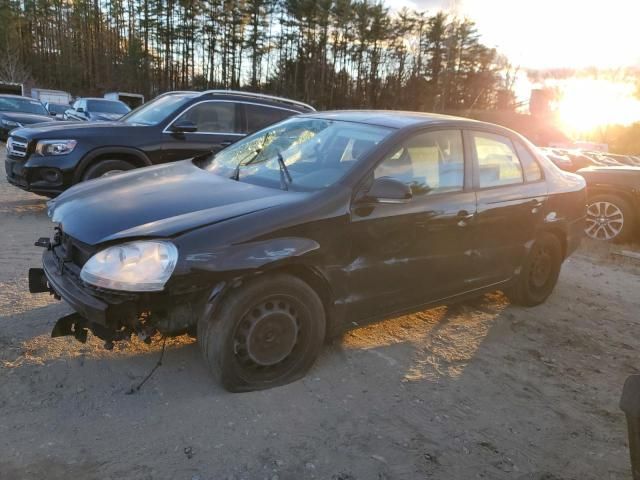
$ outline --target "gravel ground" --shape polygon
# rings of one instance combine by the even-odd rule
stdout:
[[[621,387],[628,374],[639,373],[640,263],[614,259],[607,246],[588,244],[565,263],[556,291],[545,305],[530,309],[511,306],[500,292],[467,304],[429,310],[353,330],[327,347],[307,378],[282,388],[247,394],[228,394],[208,376],[194,341],[186,336],[168,342],[163,365],[136,395],[126,393],[154,367],[162,347],[158,341],[149,346],[134,340],[107,352],[95,338],[84,345],[69,339],[50,339],[50,330],[57,319],[71,310],[46,294],[29,295],[25,276],[29,266],[39,266],[40,249],[33,246],[34,239],[52,234],[43,199],[9,186],[2,175],[0,187],[0,479],[335,479],[522,479],[541,480],[630,479],[625,420],[618,408]]]

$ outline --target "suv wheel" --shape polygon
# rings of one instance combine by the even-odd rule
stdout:
[[[218,378],[227,390],[237,392],[264,389],[289,383],[302,377],[312,366],[322,347],[325,334],[325,314],[322,302],[310,286],[298,278],[284,274],[262,276],[246,283],[227,294],[212,317],[203,316],[198,323],[198,343],[211,372]]]
[[[556,236],[547,232],[543,232],[537,237],[524,262],[520,273],[512,286],[505,292],[512,302],[524,306],[535,306],[544,302],[552,292],[557,282],[563,260],[560,242]]]
[[[625,200],[615,195],[602,194],[604,195],[597,195],[589,199],[587,209],[587,213],[585,233],[589,237],[597,240],[601,240],[617,242],[623,242],[629,240],[635,227],[632,209]]]
[[[89,167],[83,176],[83,181],[119,174],[135,168],[136,167],[127,161],[116,159],[111,160],[102,160]]]

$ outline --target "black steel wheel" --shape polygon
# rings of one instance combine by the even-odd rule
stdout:
[[[541,232],[536,239],[523,263],[520,273],[514,280],[514,284],[505,292],[514,303],[526,306],[533,306],[543,303],[553,291],[557,282],[563,260],[561,244],[557,236],[547,232]]]
[[[289,383],[303,376],[313,364],[322,346],[325,334],[325,315],[323,305],[316,293],[304,281],[289,275],[279,274],[260,277],[238,287],[223,298],[219,307],[210,318],[203,317],[198,324],[198,340],[205,359],[211,370],[228,390],[237,392],[264,389]]]

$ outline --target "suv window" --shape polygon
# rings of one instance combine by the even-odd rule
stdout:
[[[247,122],[247,132],[250,133],[260,130],[272,124],[287,118],[298,113],[288,110],[258,105],[250,104],[245,104],[245,110]]]
[[[490,187],[523,183],[523,173],[521,165],[512,143],[507,137],[481,132],[472,132],[473,141],[477,157],[479,170],[479,184],[480,188],[486,188]]]
[[[235,133],[236,106],[235,103],[214,101],[206,101],[201,103],[197,104],[181,115],[177,121],[188,121],[194,123],[200,133]]]
[[[411,187],[413,195],[419,195],[434,194],[446,192],[461,191],[464,185],[464,153],[461,130],[444,130],[422,133],[414,136],[404,142],[374,170],[374,178],[389,177],[401,181]]]

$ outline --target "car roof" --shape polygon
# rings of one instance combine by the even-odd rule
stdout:
[[[467,118],[431,113],[404,111],[382,110],[336,110],[305,114],[306,117],[338,120],[354,122],[399,129],[407,127],[418,126],[425,126],[439,124],[447,124],[451,125],[455,124],[461,126],[466,124],[475,126],[484,125],[509,130],[496,125]]]
[[[290,109],[300,113],[314,112],[315,108],[303,102],[291,99],[264,94],[244,91],[230,90],[217,90],[195,91],[170,91],[158,96],[175,95],[189,95],[195,97],[209,97],[222,96],[231,100],[243,101],[252,100],[258,101],[263,105],[277,106]]]
[[[118,100],[109,99],[98,97],[80,97],[75,100],[84,100],[101,101],[112,102],[116,102],[125,103]]]

